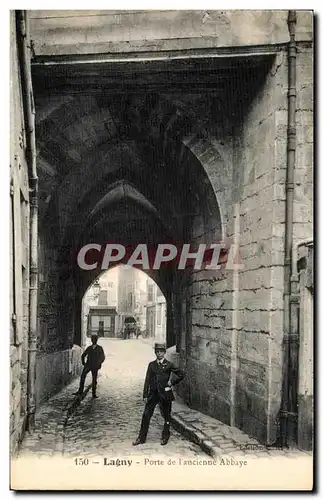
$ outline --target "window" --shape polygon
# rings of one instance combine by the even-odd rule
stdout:
[[[158,304],[157,307],[157,324],[159,327],[162,323],[162,304]]]
[[[133,295],[132,293],[128,293],[128,307],[131,308],[133,307]]]
[[[23,270],[27,269],[28,265],[28,233],[29,235],[28,228],[28,206],[23,194],[20,190],[20,217],[21,239],[21,261]]]
[[[100,290],[99,297],[99,305],[107,305],[107,290]]]
[[[153,286],[154,285],[150,284],[148,286],[148,302],[152,302],[153,300]]]

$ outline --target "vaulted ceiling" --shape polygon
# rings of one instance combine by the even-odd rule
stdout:
[[[90,241],[101,243],[113,240],[130,244],[147,242],[174,241],[178,244],[188,240],[193,218],[204,213],[206,199],[213,195],[209,180],[201,164],[185,145],[182,139],[191,134],[203,134],[207,128],[223,138],[232,134],[251,98],[253,88],[259,85],[271,62],[270,58],[223,58],[216,61],[211,59],[164,62],[124,62],[106,63],[102,60],[75,61],[64,58],[55,61],[37,58],[32,65],[36,113],[37,164],[39,179],[39,196],[40,230],[47,231],[56,246],[68,252]],[[220,218],[216,201],[212,205],[214,218]]]

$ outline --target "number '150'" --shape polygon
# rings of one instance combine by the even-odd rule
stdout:
[[[76,465],[88,465],[89,463],[89,462],[88,458],[75,458],[74,460]]]

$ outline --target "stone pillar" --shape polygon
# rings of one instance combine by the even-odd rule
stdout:
[[[185,296],[182,297],[181,310],[181,325],[180,340],[179,347],[180,357],[185,360],[186,356],[187,331],[187,301]]]
[[[312,267],[313,251],[312,243],[309,245],[301,245],[299,248],[299,279],[300,300],[299,323],[299,373],[298,396],[298,447],[305,450],[311,450],[313,445],[313,347],[313,271]]]
[[[232,272],[232,281],[233,279],[232,288],[232,326],[231,349],[231,374],[230,397],[230,425],[235,427],[235,410],[236,400],[235,396],[236,390],[237,366],[238,361],[237,356],[237,339],[239,324],[239,270],[235,268]],[[240,236],[240,205],[238,202],[234,207],[234,227],[233,242],[237,249],[239,248]]]
[[[181,342],[182,328],[182,307],[181,294],[179,289],[175,296],[175,319],[176,335],[175,339],[176,345],[176,352],[179,353],[180,351]]]
[[[169,347],[173,346],[175,344],[174,337],[174,311],[173,294],[171,293],[169,299],[167,303],[167,321],[166,342],[166,346]]]

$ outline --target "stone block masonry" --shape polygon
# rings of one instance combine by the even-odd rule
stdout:
[[[226,157],[235,158],[235,163],[222,168],[221,161],[212,159],[212,151],[208,156],[200,143],[196,151],[204,152],[199,161],[207,161],[204,166],[214,185],[214,191],[218,191],[216,178],[221,178],[221,185],[230,186],[230,178],[233,174],[240,187],[221,189],[218,197],[220,212],[224,218],[222,222],[229,236],[235,237],[235,222],[230,207],[237,202],[240,222],[239,242],[244,268],[239,274],[237,295],[238,299],[234,300],[234,283],[229,275],[219,281],[214,281],[196,273],[191,288],[192,319],[191,348],[186,364],[189,374],[189,380],[181,394],[192,407],[222,420],[233,424],[264,442],[269,443],[276,439],[282,371],[283,301],[284,273],[284,247],[287,102],[287,53],[283,51],[278,53],[274,64],[246,113],[242,118],[241,137],[236,142],[238,149]],[[310,189],[296,189],[295,206],[295,242],[306,226],[306,235],[312,230],[311,194],[311,178],[304,172],[311,172],[311,126],[310,111],[299,111],[301,132],[298,140],[301,149],[298,154],[299,161],[308,161],[308,166],[300,164],[296,179],[301,179],[301,173],[307,175]],[[310,71],[311,66],[307,61],[311,56],[300,50],[300,67]],[[311,106],[310,91],[300,97],[299,106],[307,98],[307,105]],[[211,384],[216,378],[217,384]]]
[[[247,114],[243,119],[243,139],[244,149],[241,155],[240,169],[242,177],[242,186],[240,199],[243,223],[241,227],[240,241],[245,265],[239,284],[239,314],[237,344],[237,365],[235,391],[235,425],[258,438],[262,442],[269,442],[272,437],[268,428],[268,413],[271,403],[270,381],[271,377],[271,363],[273,354],[271,332],[271,312],[283,311],[283,282],[284,244],[283,233],[274,235],[274,229],[277,224],[284,224],[285,217],[284,194],[284,177],[275,173],[286,164],[278,165],[275,146],[278,141],[286,152],[287,84],[287,55],[283,52],[278,55],[262,87],[253,101]],[[248,246],[244,246],[245,241],[249,245],[252,241],[258,246],[254,254],[248,255]],[[280,353],[281,347],[279,341],[276,350]],[[273,276],[278,287],[273,286]],[[250,195],[250,185],[253,189]]]
[[[56,55],[105,53],[114,54],[132,52],[161,51],[231,47],[243,47],[287,43],[289,39],[287,21],[288,10],[278,11],[267,10],[260,12],[241,10],[225,11],[209,10],[206,17],[204,11],[158,11],[141,12],[127,11],[107,12],[88,11],[89,18],[79,11],[38,11],[30,11],[32,29],[36,55]],[[298,40],[311,40],[311,11],[298,12],[298,18],[296,34]]]
[[[82,368],[81,360],[82,348],[78,346],[74,346],[73,349],[69,349],[50,353],[40,353],[37,358],[37,370],[36,374],[37,386],[37,391],[36,398],[37,406],[43,403],[56,393],[77,376],[80,375]]]
[[[10,446],[12,453],[16,451],[18,443],[23,434],[25,426],[27,413],[27,388],[29,309],[29,203],[28,174],[25,127],[20,80],[21,74],[21,69],[18,57],[15,24],[15,13],[11,10],[10,15],[11,44],[10,49],[10,135],[11,139],[10,146],[10,234]]]

